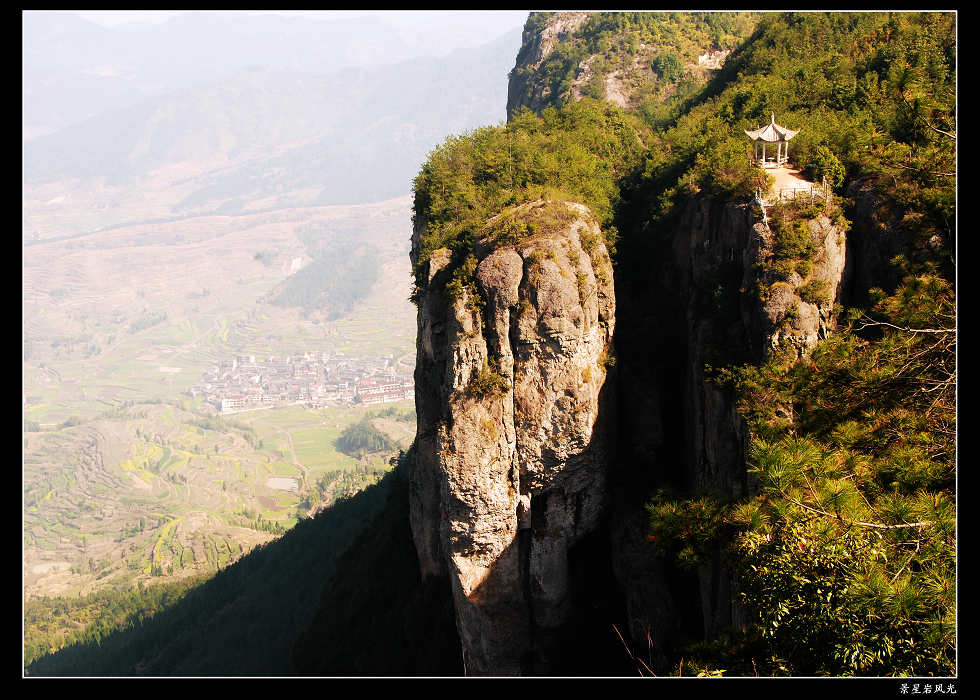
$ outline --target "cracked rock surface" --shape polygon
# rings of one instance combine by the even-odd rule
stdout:
[[[536,201],[507,213],[533,220],[537,213],[562,206],[560,226],[506,245],[490,245],[497,220],[492,218],[473,248],[478,262],[473,280],[454,300],[444,290],[454,270],[447,250],[436,250],[424,264],[425,285],[419,296],[416,380],[418,425],[416,459],[412,476],[411,521],[423,574],[450,576],[467,675],[546,674],[553,663],[554,645],[570,612],[568,549],[596,528],[607,504],[606,471],[611,459],[610,400],[606,366],[612,353],[615,307],[611,264],[599,229],[587,208],[579,204]],[[503,380],[493,392],[475,392],[473,382],[490,371]],[[417,262],[424,222],[413,237],[413,262]]]

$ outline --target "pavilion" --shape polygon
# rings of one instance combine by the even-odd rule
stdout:
[[[788,143],[800,130],[792,130],[776,124],[773,112],[770,124],[762,128],[753,131],[745,130],[745,134],[754,141],[754,155],[762,167],[780,167],[788,161]],[[766,155],[766,146],[775,143],[777,147],[775,158]],[[761,159],[759,153],[761,145]]]

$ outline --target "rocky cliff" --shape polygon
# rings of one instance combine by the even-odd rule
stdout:
[[[708,366],[762,360],[771,349],[785,343],[803,355],[832,328],[845,262],[845,232],[823,213],[794,221],[808,241],[809,259],[790,272],[777,264],[777,235],[750,204],[693,195],[673,224],[672,234],[630,263],[630,279],[615,278],[603,235],[586,206],[572,202],[539,200],[510,208],[489,220],[466,250],[437,249],[423,260],[426,218],[418,212],[411,251],[419,288],[416,378],[417,446],[411,477],[411,524],[422,573],[450,579],[467,674],[549,674],[568,667],[566,633],[580,623],[584,607],[580,591],[618,601],[610,617],[623,622],[629,645],[648,647],[652,658],[681,633],[709,638],[740,622],[726,571],[717,557],[692,576],[673,570],[647,546],[645,500],[657,486],[736,497],[751,491],[745,463],[748,433],[730,394],[710,380]],[[525,31],[524,66],[532,68],[585,19],[578,13],[556,13],[546,24]],[[582,577],[589,571],[612,570],[614,592],[583,588]],[[523,74],[512,72],[512,95],[524,95]],[[603,546],[576,549],[585,539],[599,537]],[[538,105],[524,96],[513,104]]]
[[[763,360],[771,349],[784,343],[804,355],[835,326],[834,305],[839,296],[846,256],[844,231],[823,214],[804,222],[813,248],[811,268],[805,280],[797,272],[784,279],[773,269],[775,234],[749,204],[694,197],[677,220],[669,242],[653,258],[644,283],[616,281],[630,304],[622,304],[619,319],[621,421],[619,461],[612,467],[621,490],[613,508],[613,562],[623,587],[632,639],[659,651],[682,629],[709,638],[742,621],[733,603],[727,574],[719,559],[702,567],[693,578],[677,572],[669,572],[644,543],[647,523],[641,495],[661,486],[687,493],[742,497],[753,488],[745,465],[749,434],[730,393],[710,378],[709,367]],[[825,282],[828,295],[818,300],[806,295],[807,283]]]
[[[645,102],[652,104],[662,102],[678,92],[704,83],[721,69],[739,41],[750,34],[757,20],[756,13],[740,13],[738,17],[698,17],[696,13],[669,13],[651,12],[629,13],[556,12],[531,14],[524,30],[522,46],[508,84],[507,114],[512,115],[522,107],[538,113],[548,105],[558,106],[587,96],[604,99],[626,109],[635,109]],[[655,28],[650,27],[651,18],[660,25]]]
[[[493,218],[479,234],[472,253],[476,273],[456,298],[446,297],[452,269],[450,253],[441,248],[423,262],[425,282],[419,301],[416,380],[418,425],[416,466],[412,478],[412,525],[423,573],[449,576],[452,582],[466,673],[503,675],[550,672],[555,647],[571,608],[568,559],[570,549],[597,527],[607,505],[606,468],[613,458],[614,430],[612,388],[607,369],[615,323],[615,301],[610,260],[598,228],[587,209],[579,204],[535,201]],[[551,224],[544,231],[513,243],[499,244],[500,226],[513,219]],[[424,223],[418,224],[413,241],[413,259],[417,263]]]
[[[571,34],[589,18],[589,12],[559,12],[551,15],[543,24],[537,26],[527,25],[522,36],[522,47],[514,69],[511,73],[508,87],[507,114],[510,115],[523,106],[533,111],[539,111],[548,104],[554,103],[560,96],[555,94],[554,86],[542,84],[535,74],[547,58],[551,55],[559,41]]]
[[[678,222],[669,252],[651,266],[648,287],[629,289],[634,296],[617,319],[612,267],[599,230],[584,205],[561,202],[532,201],[489,220],[470,251],[472,279],[454,299],[448,291],[461,270],[446,248],[418,261],[425,224],[420,221],[413,237],[413,259],[423,265],[425,284],[419,299],[416,383],[418,423],[417,454],[412,479],[412,527],[423,573],[451,579],[466,671],[471,674],[546,674],[561,666],[560,635],[576,618],[569,552],[586,536],[610,525],[608,549],[589,565],[615,569],[632,640],[652,640],[655,651],[679,630],[697,625],[708,639],[739,620],[721,562],[706,565],[683,588],[645,544],[643,498],[654,485],[672,484],[684,490],[742,496],[751,488],[744,465],[748,435],[731,397],[706,376],[705,367],[726,350],[738,348],[739,358],[757,361],[784,339],[803,354],[833,325],[833,306],[844,266],[844,235],[823,215],[807,223],[815,258],[808,279],[826,280],[833,294],[816,303],[802,299],[803,279],[771,281],[773,233],[747,205],[694,198]],[[506,220],[544,221],[546,232],[501,245]],[[627,350],[613,373],[613,332],[625,323]],[[705,305],[704,290],[723,287],[727,306],[713,308]]]

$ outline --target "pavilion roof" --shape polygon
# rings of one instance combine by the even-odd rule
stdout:
[[[793,137],[799,133],[799,130],[792,130],[776,124],[773,112],[770,124],[756,130],[745,130],[746,135],[754,141],[763,141],[767,142],[788,141]]]

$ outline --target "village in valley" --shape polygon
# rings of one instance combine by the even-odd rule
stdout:
[[[239,355],[206,371],[201,381],[190,389],[191,396],[202,396],[222,414],[294,404],[301,404],[316,408],[331,405],[372,404],[393,402],[414,398],[414,381],[411,368],[396,363],[393,355],[370,359],[348,357],[344,353],[308,352],[298,356],[269,357],[259,362],[254,355]]]

